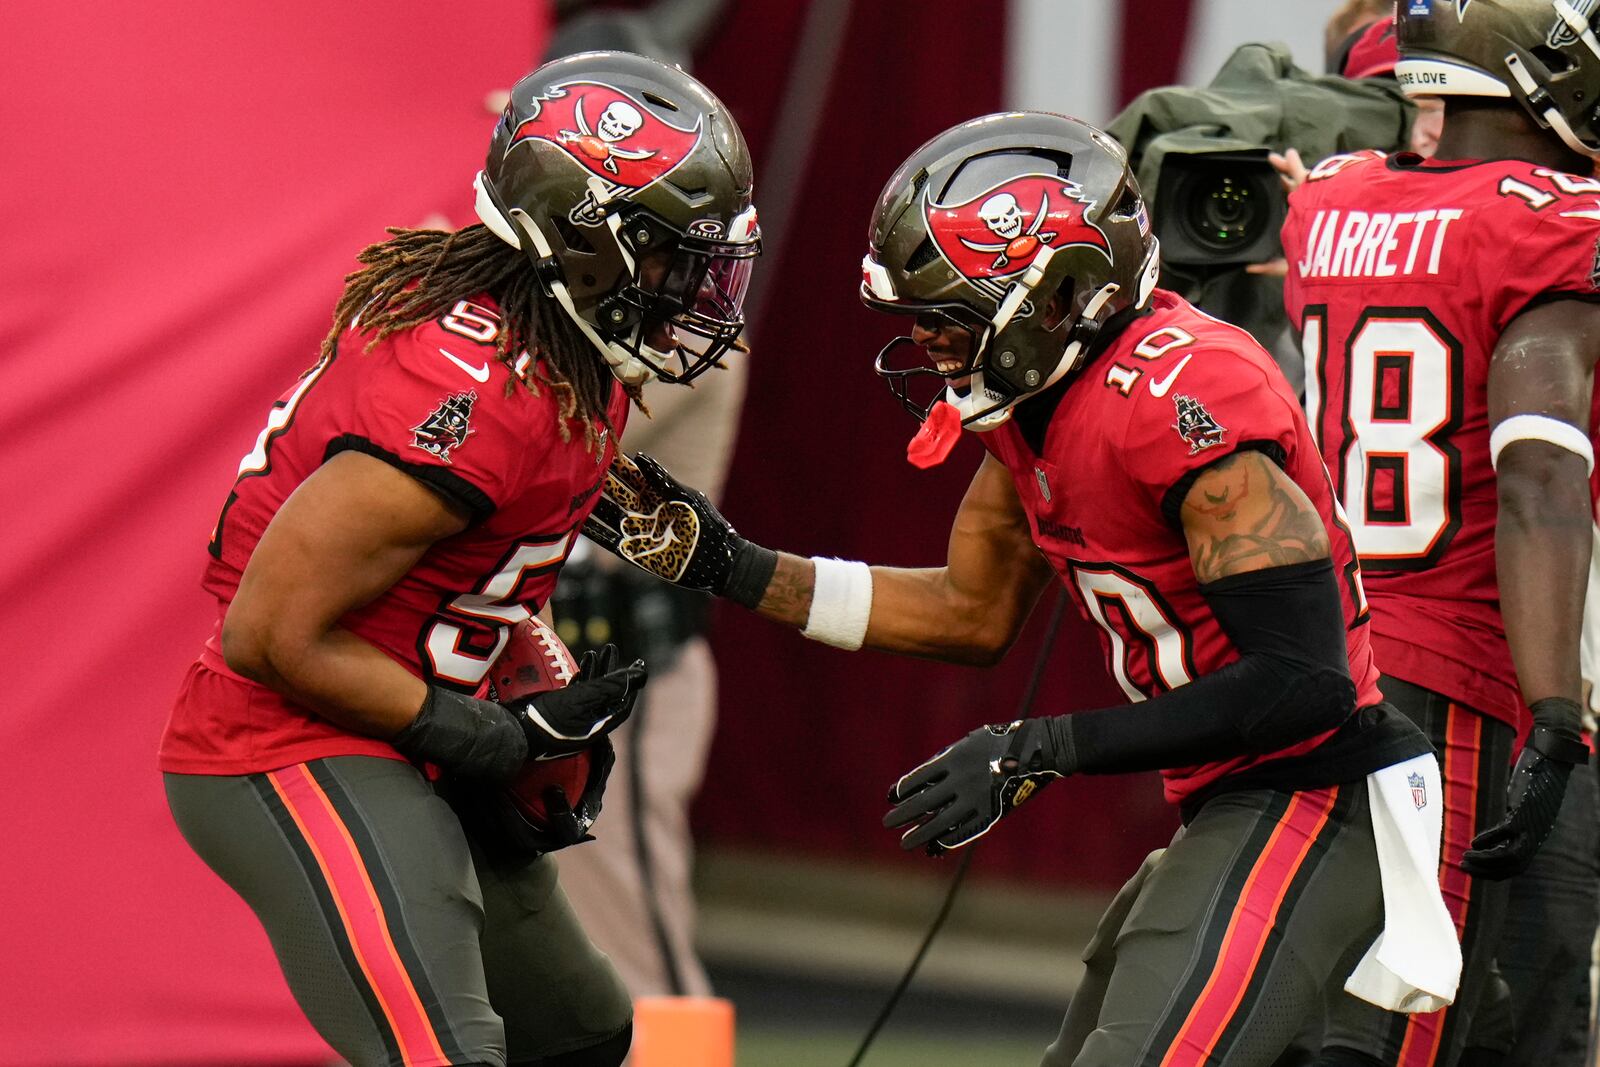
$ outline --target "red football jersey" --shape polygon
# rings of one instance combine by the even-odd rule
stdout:
[[[347,331],[334,355],[313,367],[275,404],[252,451],[244,458],[212,538],[203,586],[219,600],[219,622],[180,694],[161,743],[160,766],[167,772],[224,774],[256,773],[315,758],[352,753],[400,758],[386,742],[346,732],[313,712],[228,671],[219,648],[220,625],[256,543],[285,499],[327,458],[346,449],[360,450],[404,470],[473,513],[468,529],[433,546],[407,574],[374,601],[346,615],[340,623],[425,680],[468,692],[476,691],[513,626],[539,609],[553,588],[561,565],[593,505],[627,413],[627,393],[614,385],[608,410],[614,430],[597,450],[586,448],[583,424],[568,422],[569,440],[561,439],[554,390],[511,384],[516,371],[497,360],[494,344],[502,324],[492,300],[459,301],[449,314],[362,351],[369,336]],[[525,356],[520,372],[533,375]]]
[[[1110,669],[1130,701],[1141,701],[1216,671],[1240,657],[1199,592],[1177,510],[1186,476],[1239,449],[1260,449],[1276,460],[1315,505],[1329,531],[1335,567],[1343,581],[1350,665],[1361,707],[1382,701],[1368,640],[1359,569],[1300,405],[1272,359],[1243,331],[1204,314],[1173,293],[1156,290],[1150,313],[1134,321],[1063,393],[1035,453],[1016,417],[981,439],[1008,468],[1030,521],[1034,541],[1062,579],[1085,617],[1100,628]],[[1331,735],[1330,731],[1268,756],[1250,755],[1163,771],[1166,797],[1176,803],[1227,775],[1279,758],[1309,752]]]
[[[1491,354],[1504,328],[1532,302],[1549,295],[1594,295],[1600,230],[1600,182],[1512,160],[1446,164],[1369,152],[1324,160],[1293,195],[1282,238],[1289,265],[1285,296],[1289,318],[1299,328],[1307,361],[1305,405],[1347,516],[1367,580],[1378,663],[1382,670],[1521,727],[1524,711],[1498,605],[1494,545],[1497,497],[1488,448],[1487,380]]]

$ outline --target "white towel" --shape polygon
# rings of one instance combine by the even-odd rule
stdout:
[[[1453,1002],[1463,964],[1456,929],[1442,899],[1438,878],[1442,824],[1442,788],[1437,760],[1429,753],[1377,771],[1367,776],[1371,816],[1380,869],[1385,916],[1383,929],[1344,985],[1347,992],[1382,1008],[1407,1014],[1439,1011]]]

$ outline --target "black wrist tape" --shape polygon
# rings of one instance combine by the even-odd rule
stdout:
[[[1528,744],[1551,759],[1571,764],[1587,763],[1589,751],[1581,738],[1581,708],[1577,702],[1561,697],[1551,697],[1535,701],[1529,705],[1534,725]]]
[[[741,541],[736,551],[726,580],[720,594],[751,610],[759,606],[770,583],[778,562],[778,553],[748,541]]]
[[[510,712],[499,704],[471,697],[431,685],[417,717],[390,742],[407,758],[433,763],[452,773],[497,784],[510,783],[528,756],[527,736]]]

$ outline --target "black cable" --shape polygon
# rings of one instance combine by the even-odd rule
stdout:
[[[879,1032],[897,1006],[916,974],[924,958],[952,910],[956,897],[971,864],[976,846],[976,842],[968,845],[948,888],[942,905],[907,968],[868,1030],[847,1067],[859,1067]],[[1027,686],[1019,703],[1016,719],[1027,718],[1042,682],[1047,663],[1062,620],[1067,602],[1067,593],[1064,588],[1059,594],[1050,618]]]
[[[858,1067],[882,1027],[886,1022],[911,982],[923,959],[951,911],[958,891],[970,866],[975,852],[973,846],[968,846],[953,877],[940,909],[909,965],[861,1042],[848,1067]]]
[[[1019,704],[1016,718],[1020,719],[1029,717],[1043,679],[1049,656],[1060,627],[1068,600],[1067,591],[1063,588],[1058,595],[1041,644],[1028,685]]]

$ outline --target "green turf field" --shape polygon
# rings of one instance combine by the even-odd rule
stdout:
[[[1037,1064],[1049,1039],[1033,1040],[963,1037],[930,1037],[889,1030],[881,1033],[860,1067],[1000,1067]],[[791,1030],[743,1028],[737,1038],[736,1067],[845,1067],[864,1034],[828,1029]]]

